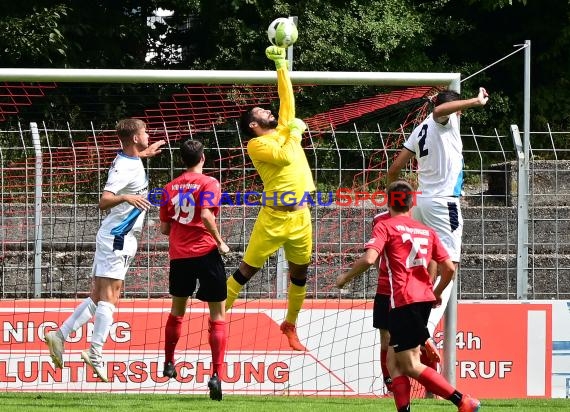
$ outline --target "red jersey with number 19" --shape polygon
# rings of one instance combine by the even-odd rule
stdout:
[[[433,286],[427,268],[430,261],[442,262],[449,258],[448,254],[434,230],[414,220],[410,216],[398,215],[376,224],[373,231],[373,237],[366,244],[365,248],[373,248],[383,255],[385,261],[391,287],[391,307],[394,308],[417,302],[431,302],[436,300],[433,292]]]
[[[201,219],[201,209],[206,208],[212,209],[213,214],[218,215],[221,195],[219,182],[215,178],[198,173],[190,172],[185,172],[165,186],[168,202],[160,206],[160,220],[171,224],[169,239],[169,256],[171,260],[185,258],[204,256],[217,247],[215,240],[205,227]]]

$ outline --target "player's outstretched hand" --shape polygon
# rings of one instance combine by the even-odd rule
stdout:
[[[442,299],[440,295],[436,295],[436,301],[433,302],[432,307],[432,308],[436,308],[440,307],[442,303]]]
[[[230,250],[230,249],[225,242],[223,242],[219,245],[218,246],[218,250],[221,255],[223,255],[227,254]]]
[[[157,155],[161,153],[162,149],[160,148],[166,143],[165,140],[160,140],[150,145],[143,151],[138,154],[142,158],[149,158]]]
[[[336,286],[340,289],[344,288],[344,287],[348,281],[347,277],[344,273],[337,275],[336,284]]]
[[[485,105],[489,99],[489,96],[485,88],[481,87],[479,89],[478,100],[481,105]]]
[[[267,58],[275,62],[276,68],[278,69],[286,65],[286,53],[285,49],[275,46],[270,46],[266,48],[266,54]]]
[[[295,118],[290,121],[289,120],[288,126],[290,131],[290,135],[295,136],[293,137],[301,138],[303,133],[307,129],[307,125],[304,122],[304,121],[298,118]]]
[[[124,201],[125,201],[131,205],[143,211],[148,211],[152,205],[151,204],[144,196],[138,195],[123,195]]]

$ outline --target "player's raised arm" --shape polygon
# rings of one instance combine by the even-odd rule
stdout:
[[[485,88],[481,87],[480,86],[478,96],[469,99],[457,100],[449,101],[438,105],[434,108],[433,112],[433,116],[436,121],[440,122],[441,119],[446,117],[453,113],[464,110],[470,108],[479,107],[484,106],[488,102],[489,96]]]
[[[336,284],[338,288],[343,288],[346,284],[356,277],[362,274],[374,264],[378,258],[379,254],[377,250],[369,248],[352,264],[349,270],[339,275],[336,280]]]
[[[403,148],[395,159],[390,166],[387,173],[387,185],[399,179],[400,172],[406,165],[415,156],[414,152],[413,152],[406,148]]]
[[[270,46],[266,48],[266,56],[275,63],[277,71],[277,79],[278,91],[280,102],[278,121],[279,126],[286,127],[289,121],[295,118],[295,102],[291,80],[287,66],[286,53],[285,49],[275,46]]]

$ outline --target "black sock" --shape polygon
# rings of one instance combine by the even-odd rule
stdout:
[[[302,287],[306,285],[306,278],[302,279],[301,279],[290,277],[290,282],[297,286]]]
[[[239,267],[232,275],[236,282],[243,286],[244,285],[248,282],[249,279],[244,276],[241,272],[240,273]]]
[[[410,412],[411,408],[410,410],[410,404],[406,404],[408,405],[402,407],[397,410],[397,412]]]
[[[451,396],[447,398],[447,399],[457,406],[460,404],[463,396],[461,393],[456,390],[455,390]]]

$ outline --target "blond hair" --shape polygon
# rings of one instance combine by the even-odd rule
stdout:
[[[146,126],[145,122],[139,119],[130,118],[120,120],[117,124],[116,129],[117,134],[123,145],[128,145],[133,143],[132,137],[140,131],[138,130],[144,129]]]

